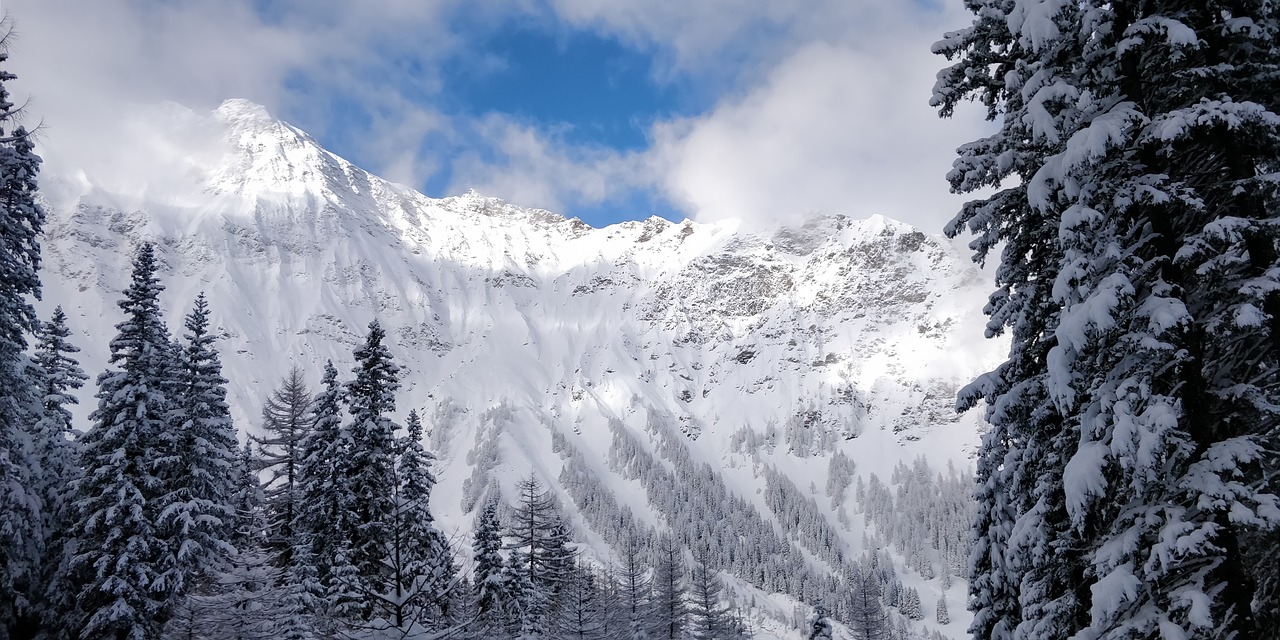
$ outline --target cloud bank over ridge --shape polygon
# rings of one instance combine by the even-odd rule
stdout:
[[[46,124],[41,150],[52,173],[75,168],[95,173],[95,180],[137,180],[139,189],[177,179],[173,162],[157,160],[168,123],[154,116],[155,104],[168,99],[202,111],[229,97],[245,97],[314,134],[322,143],[374,172],[424,190],[433,179],[448,194],[472,188],[519,203],[573,214],[583,208],[611,208],[628,217],[644,216],[634,197],[668,203],[667,215],[766,222],[819,210],[861,216],[880,213],[936,232],[960,205],[943,179],[957,145],[980,135],[984,127],[976,110],[942,122],[926,104],[935,72],[946,62],[928,53],[930,43],[967,20],[959,4],[893,3],[876,0],[813,0],[797,3],[721,0],[694,3],[675,0],[430,0],[380,0],[366,3],[228,0],[100,0],[11,0],[3,7],[18,23],[10,68],[20,75],[12,88]],[[650,58],[654,83],[682,81],[710,92],[709,107],[695,113],[655,117],[641,150],[570,140],[562,132],[574,122],[533,122],[509,113],[460,110],[450,103],[445,65],[461,65],[478,73],[500,63],[474,44],[510,28],[587,32],[616,41]]]

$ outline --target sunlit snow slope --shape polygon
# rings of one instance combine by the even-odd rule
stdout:
[[[1000,348],[981,339],[980,309],[989,285],[948,242],[890,220],[819,216],[797,226],[750,233],[731,224],[672,223],[656,218],[597,229],[546,211],[525,209],[474,193],[436,200],[378,178],[321,149],[314,140],[253,104],[233,99],[208,116],[170,105],[159,110],[174,136],[156,152],[185,178],[180,183],[126,189],[79,168],[47,165],[42,182],[51,215],[45,236],[44,311],[59,303],[67,309],[89,373],[102,371],[132,250],[142,241],[154,241],[163,260],[168,321],[175,329],[199,290],[210,297],[237,421],[243,431],[254,431],[260,403],[294,362],[306,368],[314,385],[326,358],[349,372],[352,350],[375,317],[387,328],[404,375],[399,409],[417,408],[431,419],[430,442],[440,457],[434,507],[447,528],[466,536],[475,502],[493,480],[503,492],[532,471],[559,491],[567,512],[579,510],[559,479],[567,456],[551,437],[558,432],[620,504],[628,504],[641,521],[664,527],[661,505],[651,505],[639,481],[621,472],[610,424],[627,431],[661,460],[660,444],[673,432],[694,461],[707,462],[731,490],[772,519],[761,493],[763,468],[776,467],[807,493],[816,486],[818,503],[851,556],[864,550],[864,522],[853,490],[836,506],[822,494],[832,453],[841,451],[855,462],[855,475],[888,480],[896,463],[926,455],[935,468],[966,468],[977,441],[979,415],[956,416],[951,409],[956,389],[992,363]],[[766,635],[790,633],[764,614],[790,615],[791,599],[760,595],[757,625]],[[953,623],[927,626],[958,638],[966,624],[962,582],[947,592]],[[608,559],[607,537],[578,515],[579,536],[597,557]],[[907,571],[903,582],[920,587],[929,624],[940,587]],[[93,389],[86,389],[80,417],[91,409]],[[856,515],[840,525],[836,514],[841,508]]]

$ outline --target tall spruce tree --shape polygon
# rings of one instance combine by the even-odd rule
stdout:
[[[169,547],[157,523],[164,484],[156,473],[171,404],[166,394],[172,353],[168,333],[160,318],[158,297],[162,288],[156,277],[156,256],[151,244],[141,245],[134,259],[131,281],[118,304],[125,316],[110,344],[110,369],[98,376],[98,408],[89,416],[93,424],[81,440],[81,464],[86,474],[75,482],[74,530],[79,533],[77,552],[70,563],[81,617],[74,622],[72,635],[84,638],[126,638],[139,640],[156,637],[168,615],[174,583],[160,581]]]
[[[268,548],[274,553],[276,566],[285,567],[290,564],[293,550],[297,542],[292,527],[297,514],[299,474],[303,459],[303,443],[310,429],[312,398],[301,369],[295,364],[281,383],[266,400],[262,409],[261,436],[252,438],[259,448],[258,465],[269,473],[264,492],[264,505],[268,526]]]
[[[62,307],[57,306],[49,321],[41,324],[37,333],[38,341],[34,358],[40,382],[38,392],[42,408],[41,417],[36,429],[36,455],[42,471],[43,483],[40,491],[45,509],[45,525],[52,532],[65,528],[65,522],[57,522],[66,516],[64,505],[66,486],[78,472],[73,439],[75,434],[69,406],[79,402],[72,392],[81,388],[88,377],[80,367],[73,355],[81,350],[68,340],[71,334]]]
[[[355,570],[352,587],[362,595],[363,602],[357,607],[360,616],[367,619],[373,612],[372,594],[392,593],[394,588],[384,568],[387,557],[387,543],[394,537],[393,522],[397,515],[395,463],[396,453],[395,425],[389,415],[394,412],[399,370],[383,342],[386,333],[375,320],[370,325],[364,344],[355,351],[354,379],[345,385],[345,396],[351,420],[349,427],[350,444],[345,456],[340,459],[343,483],[338,489],[341,493],[340,507],[351,514],[350,527],[341,533],[346,536],[350,564]]]
[[[474,590],[476,625],[482,635],[496,635],[506,624],[503,618],[507,598],[503,568],[504,564],[500,551],[503,547],[501,522],[498,517],[498,502],[495,495],[485,503],[476,519],[472,545],[474,564],[472,576],[472,583]]]
[[[159,509],[157,520],[167,544],[166,570],[160,578],[169,582],[167,588],[181,594],[191,583],[209,579],[225,569],[229,558],[236,550],[232,543],[239,518],[235,504],[241,481],[239,450],[226,396],[226,379],[222,376],[220,358],[214,346],[215,336],[210,333],[208,303],[202,292],[184,322],[184,344],[181,349],[172,409],[167,417],[168,427],[161,435],[162,456],[156,461],[163,494],[157,498]]]
[[[343,588],[335,582],[339,559],[347,559],[349,542],[343,533],[350,528],[348,521],[352,516],[340,493],[345,479],[343,461],[349,453],[350,437],[342,423],[343,389],[337,378],[337,371],[332,362],[326,362],[318,391],[311,408],[310,429],[303,441],[302,461],[299,470],[299,505],[293,526],[299,547],[293,554],[304,558],[295,561],[295,565],[314,570],[313,578],[320,586],[324,601],[314,603],[318,609],[328,610]]]
[[[3,84],[15,78],[13,74],[0,69],[0,390],[0,492],[0,640],[8,636],[12,627],[29,622],[36,614],[30,607],[39,590],[41,558],[45,539],[43,508],[37,486],[41,470],[31,454],[30,431],[40,416],[38,394],[25,374],[29,361],[24,353],[28,337],[36,330],[38,323],[30,298],[40,296],[40,247],[38,242],[46,215],[35,199],[40,158],[33,152],[32,136],[17,121],[19,113]],[[7,63],[8,34],[0,39],[0,64]]]
[[[74,547],[73,511],[71,503],[74,499],[70,489],[80,476],[79,455],[73,437],[75,433],[68,405],[78,403],[71,391],[82,387],[87,377],[72,354],[80,350],[68,341],[71,333],[66,323],[66,316],[60,305],[54,311],[50,320],[40,325],[34,362],[38,366],[43,412],[36,429],[34,441],[36,457],[41,469],[39,490],[44,506],[44,528],[48,531],[40,576],[43,592],[39,608],[41,628],[48,630],[62,629],[65,613],[73,608],[74,595],[65,590],[70,558],[68,554]]]
[[[437,481],[429,466],[436,457],[423,447],[423,427],[416,410],[411,410],[406,421],[406,434],[399,445],[396,469],[398,487],[396,521],[394,564],[397,569],[397,594],[423,614],[424,624],[430,627],[442,622],[448,612],[449,594],[455,578],[448,542],[436,526],[430,508],[431,491]]]
[[[266,548],[266,521],[261,509],[263,493],[250,443],[246,442],[239,450],[235,463],[234,500],[235,515],[231,539],[234,549],[227,561],[205,571],[205,580],[188,581],[188,587],[178,600],[163,636],[176,639],[195,638],[248,640],[274,638],[281,636],[278,621],[287,619],[287,586],[281,584],[282,571],[271,564],[271,557]]]
[[[1266,474],[1262,461],[1276,453],[1277,396],[1280,392],[1280,264],[1277,260],[1280,130],[1275,84],[1280,66],[1280,6],[1262,1],[1040,3],[1020,0],[971,0],[976,22],[934,46],[957,63],[940,73],[933,101],[946,116],[967,96],[981,100],[1002,130],[962,149],[950,177],[954,190],[964,192],[1018,182],[966,205],[946,231],[955,236],[967,224],[980,260],[1001,241],[1006,248],[989,308],[989,333],[1012,330],[1010,360],[962,393],[961,407],[985,400],[991,425],[979,459],[980,500],[971,588],[976,638],[1153,637],[1253,638],[1259,633],[1253,613],[1277,609],[1246,570],[1241,541],[1273,535],[1280,518],[1275,475]]]

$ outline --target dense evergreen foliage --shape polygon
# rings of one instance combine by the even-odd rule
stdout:
[[[167,488],[159,472],[159,458],[174,402],[174,349],[161,319],[158,296],[162,288],[156,275],[156,258],[152,245],[143,245],[134,260],[131,282],[119,304],[125,316],[110,344],[112,368],[98,376],[98,407],[91,415],[92,425],[81,440],[81,462],[86,474],[75,483],[75,529],[82,536],[71,565],[79,619],[71,626],[83,637],[155,638],[168,615],[181,576],[165,573],[174,568],[167,562],[169,549],[163,531],[159,506]]]
[[[1280,226],[1280,9],[1272,2],[965,0],[977,19],[935,46],[954,63],[940,74],[933,103],[946,115],[970,97],[983,103],[999,131],[962,148],[950,179],[957,192],[995,191],[964,206],[947,233],[972,232],[979,261],[1002,249],[987,332],[1011,335],[1009,359],[959,393],[961,409],[984,404],[988,421],[975,472],[931,469],[924,458],[895,467],[890,478],[858,474],[839,439],[859,433],[822,424],[822,407],[810,405],[761,433],[746,428],[730,438],[731,460],[764,484],[755,496],[734,491],[733,475],[686,444],[702,433],[660,407],[628,407],[649,420],[642,434],[613,420],[593,460],[548,416],[557,485],[540,465],[512,487],[504,452],[526,427],[510,401],[474,410],[480,415],[460,503],[477,518],[471,534],[444,535],[430,509],[438,481],[431,447],[451,445],[448,435],[429,436],[418,410],[396,413],[403,374],[377,320],[352,354],[348,380],[329,362],[313,396],[301,368],[294,368],[262,407],[261,436],[237,444],[210,301],[197,296],[176,340],[162,320],[159,248],[139,244],[87,430],[78,433],[69,408],[84,380],[63,310],[37,321],[42,212],[34,196],[39,160],[0,82],[0,640],[31,638],[615,638],[727,640],[747,636],[743,615],[780,617],[753,603],[758,595],[794,603],[788,634],[820,640],[939,638],[938,625],[951,625],[952,576],[967,579],[975,639],[998,640],[1202,638],[1232,640],[1275,637],[1280,627]],[[828,451],[829,462],[805,488],[779,469]],[[610,491],[610,472],[642,497],[639,516]],[[860,558],[849,538],[855,520],[864,527]]]
[[[979,261],[1000,245],[1005,248],[990,304],[988,333],[1013,335],[1009,360],[960,394],[961,408],[984,400],[992,427],[982,445],[971,589],[977,638],[1149,637],[1256,638],[1267,632],[1256,619],[1280,609],[1267,567],[1250,567],[1247,547],[1275,539],[1280,519],[1274,463],[1280,378],[1280,216],[1280,112],[1275,89],[1280,63],[1280,6],[1266,1],[1039,2],[1028,0],[968,0],[976,20],[934,46],[955,63],[940,73],[933,101],[947,116],[963,98],[977,98],[1000,125],[998,133],[962,147],[950,177],[954,191],[998,190],[967,204],[947,229],[952,236],[971,229]]]
[[[4,638],[41,618],[39,595],[47,536],[40,485],[48,485],[47,472],[33,454],[31,443],[35,423],[41,419],[41,391],[28,374],[32,369],[25,351],[39,324],[30,299],[39,295],[40,246],[38,241],[46,215],[36,199],[36,180],[41,158],[34,154],[31,134],[17,121],[19,113],[3,84],[16,77],[0,68],[0,255],[0,390],[0,505],[0,638]],[[7,62],[8,34],[0,39],[0,66]]]

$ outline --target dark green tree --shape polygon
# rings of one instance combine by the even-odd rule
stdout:
[[[160,578],[176,593],[183,593],[189,585],[206,581],[226,568],[230,557],[236,550],[233,543],[239,518],[235,505],[242,478],[236,434],[226,399],[226,379],[222,376],[220,357],[214,346],[215,336],[210,332],[208,303],[203,293],[196,298],[193,309],[184,320],[185,333],[176,375],[176,397],[171,399],[172,408],[167,417],[168,426],[160,435],[162,454],[156,462],[162,493],[155,502],[159,509],[157,520],[168,548],[165,571]]]
[[[51,319],[40,326],[34,362],[39,367],[35,377],[39,382],[43,411],[33,435],[34,451],[41,470],[38,488],[44,506],[42,523],[47,534],[40,573],[43,592],[38,608],[40,628],[65,630],[63,624],[66,612],[74,610],[74,596],[67,588],[70,543],[75,540],[72,503],[75,499],[70,490],[81,474],[77,446],[73,439],[75,431],[68,405],[78,403],[71,391],[81,388],[87,377],[72,354],[80,350],[67,339],[72,335],[66,323],[66,316],[60,306],[55,309]]]
[[[0,69],[0,389],[5,390],[0,395],[0,640],[40,617],[34,607],[39,594],[46,533],[42,526],[45,520],[39,488],[43,471],[30,452],[31,431],[41,416],[39,394],[27,373],[29,362],[25,352],[28,338],[39,326],[30,298],[40,296],[40,246],[38,241],[46,215],[36,199],[39,158],[34,152],[32,136],[18,121],[19,113],[3,84],[16,76]],[[3,24],[7,32],[0,40],[0,64],[7,62],[10,23]]]
[[[169,397],[172,353],[168,333],[160,318],[158,297],[162,288],[155,275],[157,266],[153,246],[144,243],[135,255],[130,284],[119,303],[126,320],[116,325],[117,335],[111,342],[110,369],[98,376],[98,408],[89,416],[93,424],[81,440],[81,464],[86,474],[75,482],[74,529],[80,536],[71,568],[80,614],[72,633],[82,638],[155,638],[169,614],[175,583],[161,581],[169,548],[157,523],[164,484],[156,472],[171,405]]]
[[[349,543],[344,534],[351,526],[348,521],[353,515],[347,511],[341,488],[345,480],[343,459],[348,455],[349,441],[347,433],[342,424],[343,389],[337,378],[337,371],[331,362],[326,362],[322,375],[320,389],[311,407],[310,428],[302,444],[303,449],[298,481],[299,507],[296,513],[293,528],[298,538],[298,547],[293,554],[305,557],[295,561],[295,565],[303,568],[303,573],[314,572],[313,580],[319,585],[323,601],[314,604],[326,613],[338,600],[344,588],[335,581],[339,562],[349,557]]]
[[[472,546],[474,562],[472,577],[475,603],[476,625],[482,634],[495,634],[506,625],[502,615],[506,609],[507,594],[503,569],[504,562],[500,552],[502,548],[502,527],[498,517],[498,500],[492,496],[482,508],[476,519]]]
[[[934,46],[956,62],[940,74],[933,101],[946,116],[965,98],[977,98],[1002,125],[996,134],[962,147],[949,180],[958,192],[997,187],[996,194],[969,202],[946,230],[952,236],[968,225],[979,260],[1000,243],[1006,247],[989,307],[989,333],[1012,332],[1010,360],[960,394],[962,408],[984,399],[990,424],[979,459],[980,500],[971,588],[976,638],[1142,637],[1257,638],[1256,612],[1275,610],[1247,567],[1243,544],[1257,536],[1265,540],[1280,522],[1276,481],[1264,468],[1276,452],[1277,396],[1280,391],[1280,275],[1278,253],[1280,122],[1274,88],[1280,65],[1280,9],[1272,2],[1181,1],[1044,3],[970,0],[976,21]]]

